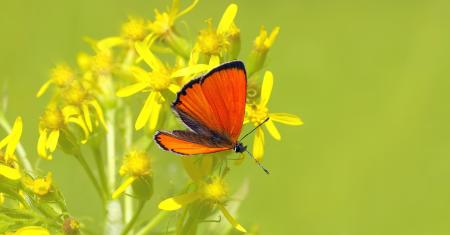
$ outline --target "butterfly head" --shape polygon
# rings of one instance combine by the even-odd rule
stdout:
[[[247,150],[247,146],[244,146],[243,143],[239,142],[238,143],[237,142],[233,148],[233,150],[237,153],[242,153],[246,151]]]

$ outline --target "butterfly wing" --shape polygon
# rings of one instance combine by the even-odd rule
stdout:
[[[162,132],[160,131],[155,134],[154,139],[157,144],[166,151],[170,151],[178,154],[185,155],[190,155],[212,153],[228,150],[232,147],[227,145],[227,140],[222,138],[219,136],[214,137],[214,136],[207,137],[194,132],[188,131],[181,131],[177,130],[172,132]]]
[[[227,138],[232,142],[235,143],[239,136],[242,128],[245,112],[247,82],[246,73],[244,65],[241,61],[233,61],[221,65],[213,69],[203,76],[193,80],[186,84],[177,95],[177,97],[172,107],[186,125],[192,130],[198,133],[204,133],[210,131],[215,135],[220,135]],[[211,135],[207,133],[204,135]]]

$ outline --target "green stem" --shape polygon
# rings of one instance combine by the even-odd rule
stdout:
[[[95,155],[94,158],[96,163],[97,169],[99,173],[100,178],[100,182],[103,189],[103,192],[108,195],[109,191],[110,192],[108,187],[106,175],[103,158],[100,150],[97,145],[92,147]]]
[[[108,130],[106,135],[107,147],[107,172],[108,178],[109,180],[108,185],[111,190],[115,188],[115,177],[116,161],[115,156],[116,158],[115,143],[115,111],[110,109],[107,113],[107,128]]]
[[[128,150],[129,151],[131,147],[133,139],[133,123],[131,111],[129,107],[128,106],[124,108],[125,113],[124,120],[125,125],[124,136],[124,152],[124,156]],[[125,223],[130,223],[128,222],[132,219],[133,213],[133,198],[131,197],[124,197],[124,215]],[[133,194],[133,192],[132,187],[128,187],[126,190],[127,195],[128,194]]]
[[[168,214],[169,216],[169,213],[170,212],[161,210],[150,222],[136,233],[136,235],[145,235],[152,231]]]
[[[75,157],[79,162],[87,174],[89,178],[93,184],[97,192],[101,198],[104,204],[106,201],[106,196],[104,192],[102,190],[100,186],[100,185],[96,179],[94,174],[90,168],[88,164],[84,158],[81,154],[82,153],[75,153],[74,155]]]
[[[122,235],[126,235],[130,231],[137,221],[138,218],[143,209],[146,202],[145,200],[141,200],[138,205],[138,207],[136,211],[133,216],[124,229],[121,234]]]

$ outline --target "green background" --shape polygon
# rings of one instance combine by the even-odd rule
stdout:
[[[321,235],[450,234],[450,109],[449,104],[450,2],[437,0],[409,1],[362,1],[352,0],[330,1],[291,0],[263,1],[237,1],[239,8],[236,24],[241,28],[245,58],[261,24],[270,28],[280,25],[281,33],[269,55],[268,66],[274,73],[275,80],[270,107],[273,112],[287,112],[299,115],[305,122],[304,127],[279,126],[283,141],[278,142],[268,137],[265,164],[273,173],[269,176],[264,175],[250,160],[234,174],[231,184],[238,185],[245,178],[250,178],[251,190],[239,213],[239,221],[246,226],[259,225],[262,234],[294,234]],[[64,61],[74,64],[76,53],[89,48],[80,38],[87,36],[98,38],[115,35],[128,15],[152,17],[153,8],[167,5],[169,1],[122,1],[116,0],[40,1],[17,0],[2,2],[0,13],[0,86],[7,86],[9,97],[8,117],[10,121],[22,114],[25,124],[23,142],[33,159],[36,153],[38,117],[49,98],[36,99],[35,95],[41,84],[48,79],[49,69],[56,63]],[[53,162],[38,162],[43,172],[52,168],[57,184],[66,196],[69,208],[75,215],[93,224],[101,216],[99,201],[85,175],[73,159],[58,153]],[[212,16],[216,24],[229,1],[201,1],[196,9],[181,20],[188,22],[193,38],[196,30],[205,26],[203,20]],[[156,198],[152,202],[143,218],[148,220],[155,212]],[[163,186],[170,176],[161,176],[156,189]],[[176,160],[163,155],[169,161]]]

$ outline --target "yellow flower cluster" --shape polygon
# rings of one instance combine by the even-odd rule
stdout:
[[[180,0],[174,0],[166,11],[156,10],[152,20],[131,15],[118,30],[116,35],[100,39],[84,38],[91,48],[91,52],[79,52],[74,66],[69,63],[58,64],[50,71],[49,78],[36,93],[38,98],[50,93],[49,101],[38,120],[39,137],[36,142],[37,155],[49,161],[60,150],[76,159],[84,170],[102,201],[106,214],[103,234],[129,234],[134,231],[138,234],[148,234],[168,215],[167,211],[180,211],[173,229],[178,234],[192,234],[213,216],[220,214],[229,222],[224,225],[243,233],[248,231],[229,211],[232,195],[226,176],[239,164],[230,164],[228,153],[217,153],[206,156],[184,157],[172,157],[181,161],[183,169],[177,169],[177,165],[169,166],[177,171],[168,171],[157,158],[163,154],[150,139],[158,129],[179,129],[177,118],[171,111],[171,104],[182,87],[191,80],[228,61],[241,59],[241,32],[236,21],[239,6],[230,3],[217,23],[211,19],[206,19],[206,27],[199,31],[193,43],[178,28],[178,18],[194,10],[199,0],[194,0],[183,7]],[[29,164],[23,150],[18,147],[23,125],[19,116],[4,139],[0,141],[0,180],[0,201],[0,205],[32,215],[30,221],[21,222],[20,226],[0,223],[0,234],[78,234],[85,226],[72,217],[68,211],[62,194],[54,183],[52,171],[43,175]],[[275,140],[281,140],[281,135],[274,123],[297,126],[303,124],[300,118],[292,114],[270,112],[268,106],[274,82],[274,75],[267,69],[266,58],[280,31],[278,26],[269,33],[262,26],[253,43],[253,48],[245,61],[248,79],[248,92],[244,123],[252,127],[262,125]],[[159,213],[148,223],[137,223],[140,213],[153,194],[155,179],[161,180],[160,174],[167,171],[169,176],[174,178],[170,192],[158,192],[168,197],[158,203]],[[251,151],[257,161],[262,161],[264,155],[265,129],[257,127]],[[182,182],[170,172],[183,172],[189,176],[188,182]],[[117,166],[119,156],[123,156],[122,164]],[[169,182],[158,182],[161,186]],[[1,114],[0,121],[5,120]]]

